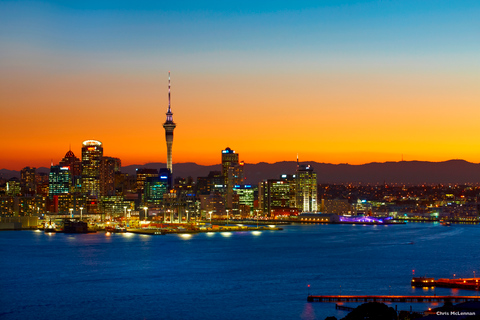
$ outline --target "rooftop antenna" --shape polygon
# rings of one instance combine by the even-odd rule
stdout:
[[[170,93],[171,89],[169,88],[171,88],[170,79],[170,70],[168,73],[168,82],[169,80],[168,89],[168,112],[171,113],[171,102]]]

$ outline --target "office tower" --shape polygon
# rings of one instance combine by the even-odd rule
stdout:
[[[263,212],[265,214],[271,216],[285,215],[289,216],[298,214],[298,210],[295,205],[296,201],[296,182],[295,175],[288,175],[284,174],[278,179],[270,179],[260,182],[258,191],[259,207]]]
[[[168,98],[168,110],[166,114],[166,120],[163,126],[165,130],[165,135],[167,147],[167,167],[170,171],[170,173],[173,173],[172,164],[172,153],[173,137],[173,133],[176,126],[176,125],[173,121],[173,114],[171,110],[170,86],[170,71],[169,73]]]
[[[144,184],[144,203],[155,204],[159,204],[162,202],[164,194],[168,193],[169,187],[169,178],[166,174],[153,177],[147,177]]]
[[[244,165],[243,161],[239,163],[239,154],[235,153],[236,152],[228,147],[224,150],[222,150],[222,175],[224,179],[225,195],[225,204],[227,209],[233,209],[233,189],[235,185],[243,184],[244,172]]]
[[[297,208],[301,210],[301,212],[317,212],[317,176],[313,168],[309,165],[297,165],[296,178],[296,198]]]
[[[87,140],[83,142],[82,149],[82,185],[81,189],[83,193],[89,196],[94,196],[98,197],[100,194],[100,170],[101,160],[103,156],[103,147],[101,141],[91,140]]]
[[[146,179],[151,177],[156,178],[158,177],[159,173],[157,169],[143,168],[137,168],[136,171],[136,192],[140,194],[144,193],[145,183]]]
[[[80,159],[75,156],[73,152],[70,149],[65,155],[63,159],[59,162],[59,166],[66,167],[70,168],[72,192],[80,192],[81,190],[82,178],[81,180],[82,170],[82,163]]]
[[[116,194],[115,175],[120,172],[121,165],[121,161],[119,158],[109,157],[101,157],[100,174],[100,194],[103,196],[113,196]]]
[[[228,169],[233,166],[239,164],[239,154],[235,153],[236,152],[228,147],[224,150],[222,150],[222,174],[224,178],[225,184],[226,186],[228,179]]]
[[[21,170],[21,177],[20,181],[22,194],[25,195],[31,195],[31,196],[36,194],[36,168],[35,168],[26,167]]]
[[[66,166],[51,166],[49,176],[49,198],[52,199],[56,196],[70,193],[70,189],[71,175],[70,168]]]
[[[70,149],[65,155],[64,157],[59,163],[60,166],[68,166],[73,177],[74,176],[81,176],[82,170],[82,163],[74,154]]]
[[[255,197],[255,189],[257,188],[254,188],[250,185],[235,185],[233,189],[235,194],[238,195],[238,208],[239,214],[243,217],[247,212],[248,210],[248,215],[252,214],[253,212]]]

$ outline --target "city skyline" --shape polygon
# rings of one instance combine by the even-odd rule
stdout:
[[[175,132],[173,163],[193,162],[206,165],[219,164],[218,151],[228,146],[240,151],[246,163],[293,161],[298,153],[304,161],[359,164],[373,162],[409,160],[442,161],[455,158],[480,163],[480,137],[475,120],[480,115],[478,39],[480,5],[473,1],[425,1],[420,4],[413,1],[374,2],[370,1],[327,1],[317,4],[306,2],[298,4],[279,3],[238,5],[217,3],[140,4],[97,2],[65,5],[55,1],[7,2],[0,3],[0,16],[6,27],[1,33],[0,86],[2,124],[0,168],[19,170],[24,167],[46,167],[61,160],[70,145],[75,154],[79,154],[81,141],[94,138],[105,144],[105,155],[121,158],[123,165],[166,162],[166,149],[163,131],[158,127],[167,107],[167,71],[173,71],[172,94],[176,120],[181,126]]]

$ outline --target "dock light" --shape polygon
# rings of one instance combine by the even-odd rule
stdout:
[[[252,231],[251,233],[256,236],[260,235],[261,233],[261,231]]]

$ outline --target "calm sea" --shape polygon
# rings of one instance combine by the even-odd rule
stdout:
[[[479,261],[480,249],[478,243],[480,227],[475,225],[453,225],[449,227],[428,223],[412,223],[404,225],[377,226],[355,225],[290,225],[279,231],[202,234],[185,237],[179,235],[151,236],[128,234],[48,234],[32,231],[0,231],[0,319],[252,319],[322,319],[332,315],[340,318],[346,315],[346,311],[336,311],[334,303],[306,303],[309,283],[311,294],[476,294],[476,292],[446,289],[412,289],[410,282],[413,269],[416,276],[425,275],[435,277],[472,277],[475,270],[480,277]],[[420,311],[428,308],[425,304],[403,304],[397,308],[408,310],[411,305]]]

